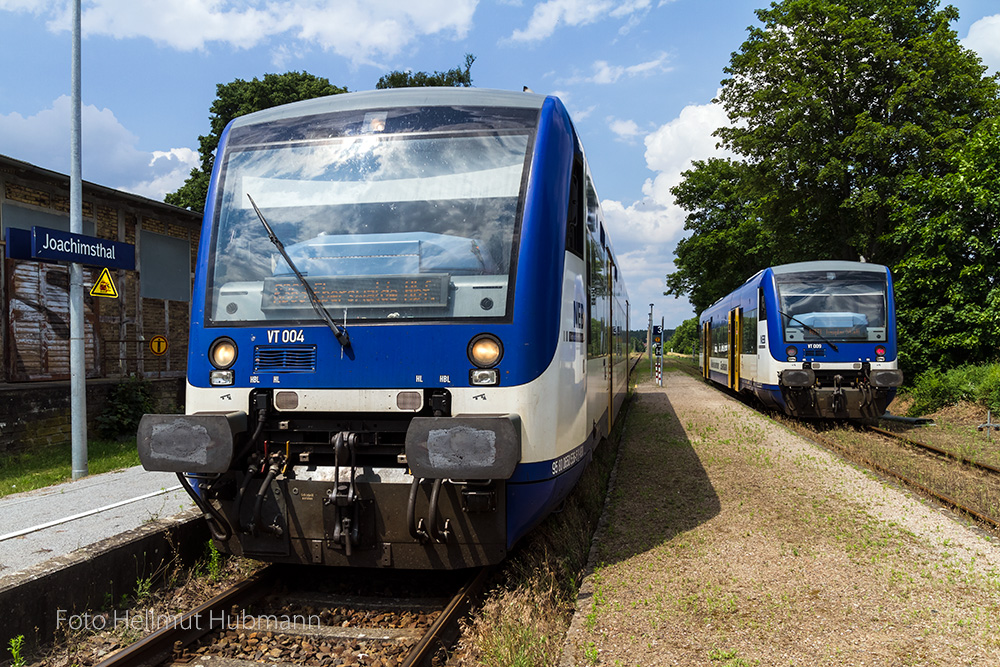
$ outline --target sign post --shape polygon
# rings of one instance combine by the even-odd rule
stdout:
[[[88,474],[87,428],[86,419],[86,396],[82,265],[73,261],[69,268],[70,352],[72,479],[76,480]],[[82,130],[81,125],[82,105],[81,82],[81,0],[74,0],[72,10],[71,96],[72,100],[70,202],[70,232],[76,234],[82,233]]]
[[[662,386],[662,324],[660,325],[653,325],[652,329],[653,343],[653,353],[656,357],[655,364],[656,385]]]

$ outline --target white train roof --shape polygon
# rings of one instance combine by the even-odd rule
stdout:
[[[532,93],[461,87],[414,87],[346,93],[305,100],[275,107],[239,117],[232,122],[233,127],[329,112],[428,106],[448,106],[452,105],[498,107],[541,108],[547,96]]]

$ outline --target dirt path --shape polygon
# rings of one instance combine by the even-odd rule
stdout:
[[[596,553],[596,565],[583,588],[563,656],[563,665],[1000,665],[1000,544],[979,532],[786,431],[697,379],[675,372],[665,377],[665,387],[640,386],[623,441],[616,479]]]

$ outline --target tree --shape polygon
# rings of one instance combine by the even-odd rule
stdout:
[[[255,78],[250,81],[238,79],[226,84],[218,84],[216,98],[210,108],[210,133],[199,137],[201,167],[192,170],[189,177],[177,191],[166,195],[165,202],[200,212],[204,210],[205,203],[216,150],[225,127],[234,118],[271,107],[302,100],[347,92],[347,89],[332,85],[328,79],[303,72],[289,72],[282,74],[265,74],[262,80]]]
[[[440,86],[451,87],[468,87],[472,86],[471,69],[476,57],[471,54],[466,54],[464,69],[460,67],[443,72],[436,71],[432,75],[425,72],[415,72],[394,71],[381,77],[376,85],[376,89]]]
[[[980,121],[997,113],[997,81],[984,76],[985,68],[973,53],[963,48],[948,25],[959,17],[953,6],[938,11],[938,0],[784,0],[756,12],[764,27],[751,27],[740,52],[733,54],[719,98],[732,124],[717,131],[724,145],[745,158],[755,173],[759,210],[776,248],[796,248],[796,259],[859,259],[892,264],[899,256],[884,241],[895,225],[901,185],[914,174],[932,175],[947,167],[946,155],[966,138]]]
[[[691,294],[696,307],[703,307],[736,285],[730,261],[736,262],[744,278],[770,264],[823,259],[867,260],[885,264],[895,270],[900,342],[912,368],[996,358],[997,285],[996,212],[987,204],[1000,198],[1000,182],[995,176],[996,122],[1000,107],[997,77],[987,77],[978,56],[962,47],[950,25],[959,16],[952,6],[940,10],[938,0],[780,0],[756,12],[762,26],[752,27],[739,52],[733,54],[717,101],[724,105],[731,124],[716,131],[723,145],[739,157],[728,165],[697,163],[674,192],[688,213],[687,226],[694,233],[677,248],[678,273],[668,277],[669,294]]]
[[[907,181],[904,192],[909,209],[900,213],[901,222],[892,237],[902,256],[894,271],[899,328],[906,334],[899,336],[904,372],[912,376],[928,370],[997,360],[1000,349],[1000,181],[1000,117],[982,123],[964,145],[949,156],[951,171],[939,177],[914,176]]]
[[[697,316],[684,321],[678,326],[669,340],[665,345],[673,352],[687,355],[692,354],[699,340],[699,324]]]
[[[676,271],[666,276],[667,295],[679,296],[687,294],[696,312],[700,312],[739,285],[761,268],[770,264],[775,256],[769,236],[756,214],[755,192],[749,187],[752,182],[747,165],[741,162],[714,158],[707,161],[695,161],[692,169],[683,173],[684,180],[672,189],[677,204],[689,211],[684,228],[693,234],[679,242],[675,252]]]

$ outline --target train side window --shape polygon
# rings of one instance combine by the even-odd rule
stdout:
[[[599,213],[599,201],[591,178],[589,173],[586,174],[586,198],[587,226],[591,233],[597,232],[597,228]]]
[[[763,288],[759,286],[758,291],[758,296],[759,320],[765,320],[767,319],[765,303],[764,292]]]
[[[756,354],[756,349],[757,327],[758,321],[757,314],[757,310],[753,309],[742,314],[741,330],[742,336],[741,346],[743,354]]]
[[[567,216],[567,227],[566,250],[579,257],[583,258],[584,246],[584,233],[583,224],[584,208],[583,191],[584,167],[582,158],[578,155],[574,161],[571,178]]]

